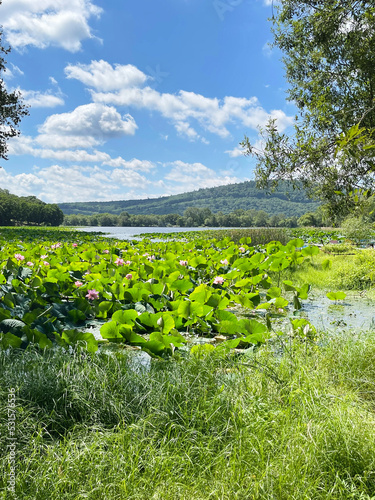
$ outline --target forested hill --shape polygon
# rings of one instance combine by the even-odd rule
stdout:
[[[300,216],[307,212],[313,212],[319,206],[318,202],[308,199],[304,191],[300,190],[294,190],[284,182],[273,194],[268,194],[264,191],[257,189],[254,180],[242,183],[234,184],[211,188],[201,189],[196,191],[175,195],[157,198],[137,200],[101,202],[86,202],[60,203],[59,206],[66,215],[75,214],[90,215],[96,213],[102,213],[119,214],[125,211],[131,214],[156,214],[160,215],[174,213],[182,215],[188,207],[209,208],[214,214],[220,211],[226,214],[241,209],[247,210],[252,209],[263,210],[270,215],[283,214],[288,217]]]

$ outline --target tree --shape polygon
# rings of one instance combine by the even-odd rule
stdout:
[[[278,131],[275,120],[271,120],[261,132],[263,144],[262,151],[254,148],[246,136],[242,146],[257,159],[256,176],[259,187],[273,187],[282,179],[290,181],[296,186],[306,188],[311,196],[319,197],[326,205],[330,216],[342,217],[349,213],[368,195],[375,191],[375,8],[372,1],[356,0],[281,0],[274,21],[274,45],[282,50],[288,84],[288,97],[298,108],[292,137]]]
[[[318,226],[318,223],[315,217],[315,214],[311,212],[307,213],[298,218],[298,225],[304,227]]]
[[[101,226],[104,226],[109,227],[118,225],[117,224],[117,216],[107,213],[103,213],[105,214],[101,214],[98,218],[100,227]]]
[[[362,241],[365,241],[371,239],[372,225],[368,223],[365,218],[356,216],[350,216],[344,220],[341,226],[346,237],[347,238],[358,244]]]
[[[8,149],[7,145],[7,141],[11,138],[19,135],[19,123],[23,117],[29,114],[27,108],[23,103],[21,95],[19,91],[10,92],[7,90],[3,80],[2,75],[6,70],[6,63],[4,56],[10,52],[10,48],[4,48],[2,42],[3,32],[0,26],[0,158],[7,160],[7,153]],[[2,2],[1,0],[0,0],[0,7]]]
[[[265,227],[269,226],[269,218],[268,214],[264,211],[262,210],[258,210],[254,218],[254,223],[255,227]]]
[[[209,218],[212,214],[211,210],[208,208],[192,207],[188,207],[184,212],[184,217],[186,218],[187,222],[187,226],[195,227],[204,225],[204,223],[205,219]]]
[[[62,224],[63,223],[64,215],[62,211],[58,206],[57,204],[45,204],[43,207],[43,218],[42,222],[45,224],[53,226],[58,226]],[[83,225],[87,225],[87,223],[85,224],[81,224]]]

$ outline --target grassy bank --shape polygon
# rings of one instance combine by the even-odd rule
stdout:
[[[375,491],[375,433],[375,335],[371,334],[332,339],[320,348],[297,343],[289,346],[282,357],[274,355],[274,349],[266,347],[249,356],[236,357],[216,353],[200,358],[192,357],[152,362],[149,371],[133,364],[131,354],[102,352],[92,355],[50,350],[42,355],[32,350],[23,354],[17,351],[0,353],[1,435],[6,436],[8,388],[16,388],[17,488],[19,498],[45,500],[79,499],[229,499],[370,499]],[[7,474],[8,458],[6,448],[1,448],[2,488]],[[8,498],[3,491],[1,498]]]
[[[356,290],[358,291],[369,290],[375,285],[375,253],[374,249],[359,249],[353,248],[341,254],[326,251],[322,251],[317,255],[305,260],[298,269],[285,271],[285,277],[297,283],[309,283],[313,289],[324,290]],[[335,252],[339,251],[341,245],[337,245]]]

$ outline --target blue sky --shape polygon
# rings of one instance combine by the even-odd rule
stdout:
[[[7,59],[7,71],[3,76],[9,90],[19,88],[30,106],[30,115],[21,122],[21,136],[9,142],[9,161],[1,163],[0,186],[18,195],[35,195],[47,202],[135,199],[173,194],[253,179],[254,161],[241,155],[239,144],[246,133],[254,143],[258,136],[258,127],[264,125],[270,116],[277,118],[279,130],[289,130],[296,110],[286,99],[284,74],[279,52],[269,48],[272,9],[271,0],[141,0],[134,2],[119,0],[3,0],[0,10],[5,39],[13,48]]]

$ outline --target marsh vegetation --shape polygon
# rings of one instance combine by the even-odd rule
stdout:
[[[16,390],[16,491],[24,499],[106,498],[117,499],[320,499],[371,499],[375,489],[374,463],[375,331],[321,331],[300,315],[310,293],[362,292],[372,297],[374,258],[372,249],[357,249],[345,242],[351,255],[333,254],[332,245],[323,250],[291,235],[289,241],[255,244],[243,232],[235,242],[228,236],[192,234],[183,241],[118,241],[76,231],[2,228],[0,391],[0,435],[7,436],[7,407],[9,388]],[[3,447],[0,458],[2,470],[1,488],[6,496],[9,455]],[[142,364],[134,354],[142,348],[149,361]],[[290,326],[282,331],[277,328],[280,320]],[[93,334],[93,323],[105,342]]]

